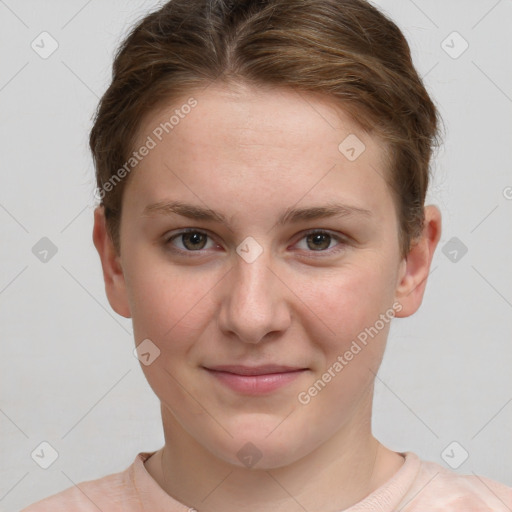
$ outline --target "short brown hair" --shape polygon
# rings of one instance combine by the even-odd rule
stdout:
[[[105,211],[108,231],[116,249],[120,253],[119,233],[123,192],[127,179],[103,188],[129,159],[143,117],[164,102],[169,102],[216,81],[234,84],[286,87],[299,91],[319,93],[334,100],[365,130],[382,138],[387,159],[386,181],[393,192],[399,225],[399,240],[402,256],[406,256],[414,240],[422,231],[424,220],[423,208],[429,181],[432,150],[438,145],[439,114],[413,65],[408,43],[395,23],[365,0],[171,0],[158,10],[146,16],[134,26],[117,51],[113,65],[113,80],[99,103],[90,137],[90,145],[96,169],[96,179]]]

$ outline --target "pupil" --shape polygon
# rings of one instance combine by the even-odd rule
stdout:
[[[192,248],[196,248],[202,249],[200,248],[204,247],[204,243],[201,245],[201,238],[204,236],[200,233],[191,233],[189,234],[185,234],[184,237],[184,245],[188,248],[190,248],[188,243],[186,243],[191,241]],[[198,243],[200,246],[202,247],[198,247]]]
[[[311,239],[312,237],[314,241],[313,243],[315,244],[313,248],[315,250],[328,248],[330,235],[324,234],[313,234],[315,235],[310,235]],[[318,241],[322,245],[316,245]]]

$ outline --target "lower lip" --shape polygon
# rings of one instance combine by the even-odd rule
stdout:
[[[259,375],[242,375],[207,369],[208,372],[222,383],[237,392],[250,395],[256,395],[269,393],[278,389],[293,381],[307,370],[299,370],[291,372],[287,372]]]

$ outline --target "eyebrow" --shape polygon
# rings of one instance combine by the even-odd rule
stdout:
[[[354,206],[338,204],[328,204],[324,206],[316,206],[305,208],[289,208],[282,214],[277,222],[278,225],[283,225],[287,223],[296,223],[302,221],[334,217],[363,216],[368,217],[372,216],[372,211]],[[144,208],[142,216],[165,215],[170,215],[175,214],[195,220],[198,220],[228,224],[227,218],[221,213],[208,208],[198,206],[177,201],[166,201],[149,204]]]

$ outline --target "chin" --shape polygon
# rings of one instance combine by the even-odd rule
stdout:
[[[237,431],[230,431],[234,438],[224,438],[223,442],[213,441],[208,448],[214,455],[228,463],[237,467],[258,470],[268,470],[275,469],[292,464],[315,449],[314,442],[319,440],[306,440],[301,436],[282,427],[274,420],[268,421],[268,425],[262,425],[263,422],[256,425],[240,427]],[[282,428],[281,433],[277,433]]]

